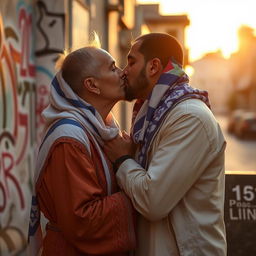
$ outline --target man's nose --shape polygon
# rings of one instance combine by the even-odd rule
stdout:
[[[127,74],[127,71],[125,67],[121,72],[121,76],[122,78],[126,78]]]

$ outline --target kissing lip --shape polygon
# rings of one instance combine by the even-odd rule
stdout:
[[[122,78],[123,82],[121,85],[121,87],[127,87],[128,86],[128,82],[127,78]]]

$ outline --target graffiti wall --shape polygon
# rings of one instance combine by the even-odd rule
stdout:
[[[40,115],[41,111],[47,106],[48,102],[49,89],[49,85],[55,73],[55,63],[60,53],[62,53],[65,46],[64,29],[64,23],[65,19],[64,10],[64,0],[57,0],[53,1],[49,0],[40,1],[42,0],[36,2],[36,22],[35,26],[36,40],[35,50],[36,64],[36,73],[37,101],[37,106],[36,110],[37,118],[36,124],[37,130],[37,139],[40,139],[42,131],[43,125],[43,120]]]
[[[48,104],[49,85],[54,73],[54,63],[58,54],[63,51],[64,45],[64,1],[60,0],[56,1],[10,0],[0,0],[0,7],[0,255],[25,255],[30,206],[33,171],[38,144],[43,128],[43,121],[40,116],[42,109]]]

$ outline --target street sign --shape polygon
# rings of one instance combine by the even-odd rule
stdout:
[[[225,220],[227,235],[228,252],[228,256],[256,256],[256,243],[255,245],[256,237],[256,172],[234,172],[226,172],[226,183],[225,206]]]

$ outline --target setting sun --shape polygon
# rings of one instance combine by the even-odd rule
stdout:
[[[229,57],[231,53],[237,51],[238,47],[237,29],[243,25],[247,25],[255,29],[256,27],[256,23],[255,14],[256,4],[255,0],[247,0],[243,1],[235,0],[218,0],[214,1],[210,0],[163,0],[155,1],[139,0],[138,3],[160,3],[160,11],[162,15],[179,14],[187,14],[190,20],[190,25],[186,31],[186,45],[189,49],[190,53],[190,60],[192,61],[202,57],[206,53],[221,50],[225,58]]]

